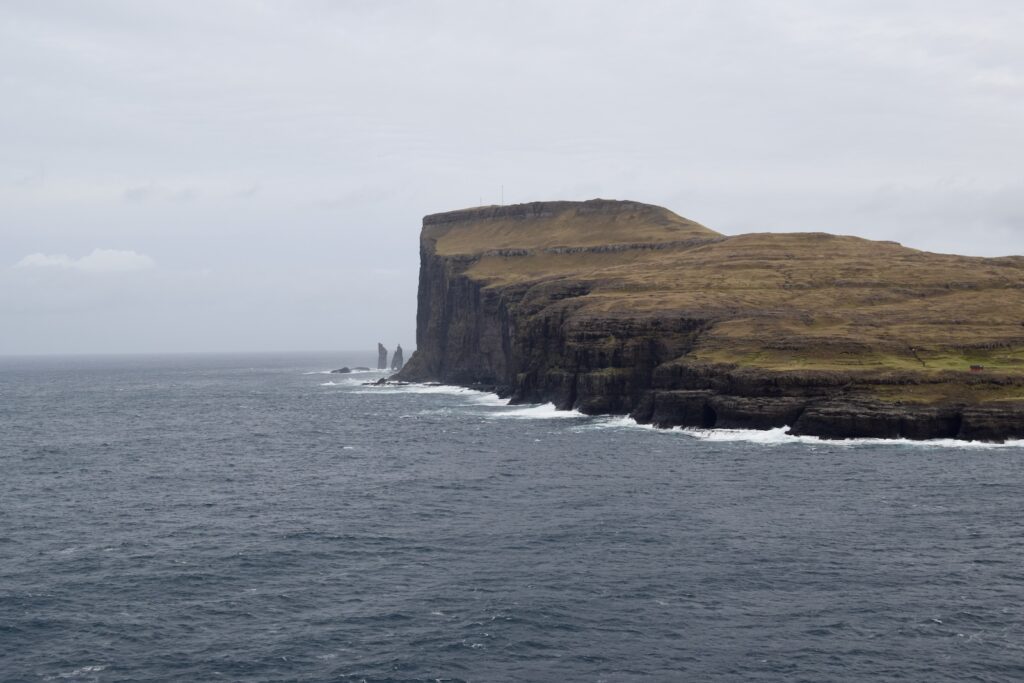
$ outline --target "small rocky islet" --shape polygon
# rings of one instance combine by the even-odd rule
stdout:
[[[516,403],[543,402],[589,414],[624,414],[659,427],[758,428],[790,427],[791,433],[829,438],[948,438],[995,441],[1024,437],[1024,257],[979,258],[923,252],[894,243],[820,233],[760,233],[726,236],[657,206],[628,201],[594,200],[481,207],[431,215],[423,219],[416,351],[392,382],[437,382],[492,389]]]

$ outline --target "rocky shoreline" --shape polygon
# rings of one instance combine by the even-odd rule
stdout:
[[[957,439],[995,441],[1024,437],[1024,400],[973,401],[973,395],[1011,395],[1024,385],[1024,378],[1012,372],[975,374],[966,369],[924,373],[890,368],[813,369],[774,369],[727,362],[709,362],[696,351],[708,348],[717,328],[739,316],[730,310],[687,308],[638,311],[607,296],[596,300],[595,291],[620,285],[577,275],[569,269],[523,280],[507,276],[530,268],[531,244],[500,254],[484,239],[475,254],[467,248],[437,247],[452,226],[512,220],[514,226],[572,209],[570,202],[471,211],[427,216],[422,232],[417,321],[417,350],[395,380],[439,382],[495,391],[515,403],[551,402],[561,409],[575,409],[587,414],[627,414],[640,423],[664,427],[767,429],[789,426],[792,434],[836,439],[851,438]],[[587,202],[581,220],[584,227],[596,212],[629,210],[642,215],[647,206],[631,203]],[[688,243],[644,253],[691,249],[702,237],[669,235],[665,242]],[[557,254],[544,244],[544,259],[579,257],[570,242]],[[484,259],[497,260],[503,281],[480,270]],[[627,242],[627,248],[602,251],[606,259],[630,250],[635,242]],[[948,397],[921,401],[917,396]],[[725,241],[713,233],[708,241]]]

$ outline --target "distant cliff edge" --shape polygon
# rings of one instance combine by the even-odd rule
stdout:
[[[1024,257],[978,258],[922,252],[891,243],[820,233],[757,233],[727,237],[657,206],[599,199],[583,202],[545,202],[469,209],[425,216],[421,235],[416,350],[397,379],[493,388],[517,402],[546,402],[592,414],[629,414],[640,422],[665,427],[771,428],[788,425],[793,433],[826,437],[949,438],[998,441],[1024,437]]]

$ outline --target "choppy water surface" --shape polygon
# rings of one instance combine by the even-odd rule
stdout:
[[[849,445],[740,434],[691,435],[635,427],[625,420],[588,418],[537,407],[506,407],[492,396],[443,387],[369,388],[358,382],[380,376],[314,374],[344,364],[370,364],[362,357],[261,356],[0,360],[0,680],[501,681],[845,680],[1000,681],[1024,678],[1024,449],[869,443]]]

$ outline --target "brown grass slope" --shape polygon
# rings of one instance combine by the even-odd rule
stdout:
[[[915,402],[1004,400],[1024,398],[1024,257],[980,258],[922,252],[893,243],[819,233],[755,233],[727,237],[657,206],[594,199],[588,202],[547,202],[504,207],[482,207],[426,217],[422,236],[437,255],[463,260],[466,275],[487,287],[542,291],[554,285],[573,285],[570,319],[694,317],[709,321],[686,360],[783,373],[839,371],[867,377],[893,373],[922,379],[893,386],[882,381],[870,390],[877,398]],[[981,373],[969,371],[972,365],[985,366]],[[566,302],[552,300],[549,306],[567,306]]]

